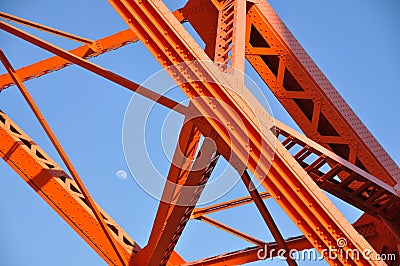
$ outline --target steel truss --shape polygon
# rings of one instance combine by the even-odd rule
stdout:
[[[92,200],[72,166],[68,167],[72,179],[4,113],[0,112],[0,150],[2,158],[110,265],[234,265],[260,260],[259,252],[265,245],[270,249],[301,250],[314,248],[321,253],[326,249],[370,251],[369,258],[384,251],[396,252],[399,263],[400,223],[399,192],[394,189],[400,179],[400,170],[321,72],[266,1],[224,0],[189,0],[182,9],[172,12],[159,0],[108,0],[131,29],[94,41],[57,30],[1,12],[0,17],[84,43],[78,48],[68,51],[59,48],[0,20],[0,29],[53,53],[53,57],[22,68],[15,71],[3,53],[1,58],[9,73],[0,76],[0,90],[16,84],[26,97],[23,82],[75,64],[184,115],[185,121],[182,127],[167,180],[147,244],[142,249]],[[140,40],[163,67],[196,61],[186,68],[174,67],[168,72],[191,101],[187,107],[88,61],[91,58]],[[190,218],[200,220],[248,241],[256,246],[187,263],[173,250]],[[276,120],[273,128],[258,122],[258,115],[250,110],[243,98],[236,96],[240,90],[249,93],[243,83],[244,59],[248,60],[302,130],[306,137]],[[196,204],[220,156],[225,158],[238,172],[250,196],[197,209]],[[211,213],[254,202],[276,242],[266,243],[206,216]],[[265,198],[273,198],[305,235],[284,239],[264,202]],[[348,222],[325,195],[323,190],[366,212],[353,226]],[[379,263],[365,257],[326,257],[328,264],[359,265],[374,265]],[[26,98],[68,166],[68,159],[28,94]],[[204,52],[180,24],[189,21],[206,44]],[[259,192],[254,185],[253,175],[267,192]],[[250,102],[255,110],[263,109],[254,98]],[[346,247],[339,246],[338,239],[346,239]],[[288,265],[296,265],[296,261],[287,256]],[[205,63],[211,60],[220,63],[218,67]],[[199,146],[200,136],[208,138]],[[221,102],[232,109],[223,108]],[[267,256],[277,256],[276,252]]]

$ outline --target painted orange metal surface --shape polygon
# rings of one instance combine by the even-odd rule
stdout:
[[[242,176],[243,182],[251,196],[264,221],[268,227],[277,244],[279,248],[286,251],[285,255],[286,261],[289,265],[294,266],[292,265],[297,265],[296,261],[290,257],[290,251],[283,237],[276,224],[265,203],[258,192],[256,187],[247,171],[245,171]]]
[[[72,40],[83,43],[90,44],[94,42],[94,41],[89,39],[78,36],[65,32],[56,29],[40,24],[11,15],[3,12],[0,12],[0,18],[1,18],[14,22],[24,25],[50,33],[56,35]]]
[[[244,205],[244,204],[248,204],[253,202],[251,195],[246,197],[244,197],[237,199],[209,206],[201,208],[196,208],[193,210],[191,218],[194,219],[200,216],[206,215],[207,214],[224,210]],[[269,193],[267,192],[261,192],[259,194],[262,199],[270,198],[271,197]]]
[[[251,64],[305,134],[307,136],[322,145],[334,151],[335,153],[390,185],[394,186],[400,182],[400,169],[360,120],[304,50],[270,6],[266,1],[256,1],[257,3],[251,7],[247,14],[247,28],[246,57]]]
[[[210,141],[204,141],[199,150],[197,158],[195,157],[200,138],[200,131],[188,120],[186,120],[181,131],[176,149],[164,189],[149,239],[148,244],[135,257],[133,262],[137,265],[165,265],[176,245],[183,230],[190,218],[190,216],[207,182],[219,156],[216,152],[214,147]]]
[[[230,70],[230,72],[239,70],[242,74],[236,73],[234,74],[242,76],[244,71],[245,51],[245,38],[246,16],[246,2],[243,0],[227,0],[222,2],[219,12],[215,48],[214,61],[220,64],[224,68],[230,66],[234,68]],[[241,82],[244,83],[243,77],[241,77]],[[225,69],[226,71],[230,69]]]
[[[399,246],[400,240],[398,235],[389,228],[388,229],[388,224],[383,221],[368,214],[364,214],[353,224],[357,229],[371,244],[378,253],[379,254],[391,254],[396,256],[391,259],[387,259],[386,262],[389,265],[400,265]]]
[[[260,251],[260,246],[248,247],[243,249],[222,254],[187,263],[184,265],[236,265],[249,263],[277,256],[277,252],[279,249],[277,242],[264,243],[264,249]],[[356,230],[366,239],[373,244],[376,250],[380,251],[380,254],[396,254],[396,245],[387,246],[383,244],[385,238],[394,239],[393,234],[390,234],[384,224],[378,219],[368,215],[362,215],[353,225]],[[289,249],[300,251],[312,249],[312,246],[308,240],[303,236],[298,236],[284,240]],[[397,254],[396,260],[387,260],[388,265],[398,265],[400,259]],[[229,228],[233,232],[237,231],[234,228]],[[218,227],[219,223],[214,225]]]
[[[69,51],[71,54],[84,59],[89,59],[119,48],[138,41],[138,39],[131,30],[128,29],[97,40]],[[22,80],[25,81],[39,77],[61,69],[75,63],[62,56],[54,56],[54,57],[46,59],[28,66],[23,67],[16,71]],[[15,84],[9,74],[5,72],[5,74],[0,75],[0,91]],[[4,16],[11,17],[15,20],[20,21],[24,21],[25,23],[32,24],[32,22],[3,13],[0,13]],[[183,17],[179,18],[181,13],[175,10],[174,14],[178,19],[179,21],[183,21]],[[34,22],[33,25],[37,25]]]
[[[86,201],[87,204],[93,213],[97,220],[102,230],[108,241],[115,253],[119,263],[126,266],[126,263],[116,245],[115,241],[111,235],[111,232],[107,226],[96,204],[90,195],[77,172],[72,163],[59,142],[43,115],[40,111],[38,107],[21,80],[8,60],[2,50],[0,50],[0,59],[3,64],[11,76],[28,104],[50,140],[64,163],[71,174],[78,187]],[[117,263],[114,260],[113,263]]]
[[[125,30],[120,32],[98,40],[94,44],[96,45],[83,45],[68,52],[82,58],[87,59],[94,57],[121,47],[138,40],[131,30]],[[23,81],[26,81],[59,70],[72,64],[70,61],[58,56],[55,56],[22,68],[16,71]],[[8,73],[0,75],[0,91],[15,84]]]
[[[260,251],[260,246],[251,247],[211,257],[196,261],[190,262],[184,265],[197,265],[201,266],[210,265],[220,266],[227,265],[240,265],[257,261],[260,261],[260,257],[264,257],[266,259],[278,256],[277,252],[279,249],[277,243],[265,243],[264,250],[266,246],[267,253]],[[312,247],[307,239],[303,237],[298,237],[285,241],[289,249],[295,249],[301,251]]]
[[[361,250],[372,248],[354,229],[344,218],[339,216],[338,212],[331,202],[318,189],[313,181],[279,143],[277,145],[275,158],[268,173],[267,168],[269,150],[257,150],[262,148],[261,142],[269,143],[254,124],[249,115],[240,108],[237,103],[221,84],[224,84],[216,71],[209,68],[200,62],[191,64],[190,75],[194,76],[203,75],[213,82],[196,82],[197,87],[192,83],[185,72],[181,72],[177,82],[181,83],[185,79],[190,82],[182,86],[182,90],[191,98],[202,96],[210,97],[221,100],[237,111],[238,115],[244,122],[247,132],[243,132],[235,115],[220,107],[210,108],[210,102],[203,102],[202,98],[193,100],[193,104],[204,117],[216,117],[227,128],[234,128],[231,141],[220,125],[208,120],[211,127],[218,135],[216,142],[221,143],[218,150],[224,157],[231,152],[235,155],[239,163],[233,166],[239,169],[244,165],[249,168],[303,232],[317,250],[336,246],[336,242],[339,237],[346,237],[349,241],[348,248],[354,248]],[[164,67],[182,62],[197,60],[208,60],[207,56],[186,32],[162,3],[158,1],[143,1],[139,3],[131,1],[109,1],[127,23]],[[373,264],[374,262],[361,258],[350,263],[357,264]],[[204,126],[195,124],[205,136],[210,136]],[[245,147],[243,138],[250,139],[251,152]],[[349,263],[339,258],[329,263]],[[249,160],[243,160],[243,154],[250,155]],[[211,101],[211,107],[217,104]],[[172,74],[172,78],[176,79],[176,75]],[[233,126],[228,127],[228,123]]]
[[[77,184],[42,150],[7,116],[1,112],[0,119],[1,157],[53,208],[73,229],[108,263],[118,265],[119,260],[106,237],[88,204],[85,198],[79,189]],[[105,217],[104,220],[110,230],[125,261],[128,262],[131,258],[140,248],[104,211],[99,208],[101,214]]]
[[[262,0],[248,1],[246,39],[246,58],[251,64],[305,134],[312,139],[330,149],[352,163],[368,171],[375,176],[392,186],[396,185],[400,178],[400,169],[372,135],[316,65],[266,1]],[[190,16],[186,18],[196,29],[201,22]],[[218,7],[206,5],[202,8],[213,12]],[[208,35],[203,35],[203,31],[197,31],[203,40],[207,39]],[[198,0],[190,0],[187,5],[192,5]]]
[[[24,31],[18,29],[6,23],[0,21],[0,29],[2,29],[44,49],[59,56],[54,59],[62,58],[78,65],[100,76],[124,87],[141,95],[165,106],[168,108],[176,110],[178,112],[184,113],[186,107],[166,97],[144,87],[140,86],[140,85],[117,74],[99,66],[72,53],[57,47],[38,38]],[[42,64],[39,64],[39,68],[43,66]],[[15,72],[18,74],[18,71]]]
[[[339,156],[321,146],[292,129],[275,120],[276,125],[273,130],[281,138],[281,142],[285,147],[292,154],[294,159],[299,163],[322,189],[360,209],[377,217],[381,216],[394,221],[400,214],[400,199],[398,193],[390,186],[359,168],[344,160]]]
[[[397,255],[397,260],[388,263],[399,263],[400,235],[400,198],[394,187],[400,180],[400,170],[337,92],[265,0],[189,0],[183,8],[172,13],[160,0],[109,0],[111,5],[131,28],[94,42],[3,13],[1,17],[80,41],[87,44],[68,52],[1,21],[0,28],[57,55],[56,56],[15,71],[19,81],[7,74],[0,75],[0,90],[18,83],[23,88],[22,82],[75,64],[159,103],[184,115],[186,119],[181,131],[177,147],[147,245],[142,250],[100,207],[98,212],[88,193],[70,178],[5,115],[0,113],[0,149],[2,158],[73,227],[107,263],[117,265],[235,265],[260,260],[259,252],[265,245],[270,249],[300,250],[314,248],[320,252],[329,249],[340,250],[337,240],[344,238],[348,242],[344,250],[371,250],[369,258],[375,257],[377,253],[391,252]],[[188,62],[184,67],[172,68],[169,73],[190,100],[189,108],[88,61],[89,58],[140,40],[163,67]],[[189,219],[201,220],[258,246],[186,263],[174,250],[176,245]],[[257,111],[264,110],[255,98],[248,99],[255,111],[250,110],[239,92],[251,94],[243,85],[242,76],[228,71],[231,66],[243,71],[246,58],[304,132],[310,139],[276,121],[272,128]],[[238,172],[251,196],[197,209],[195,205],[221,154]],[[277,242],[266,243],[206,216],[206,214],[254,202]],[[284,240],[264,202],[263,198],[273,198],[305,235]],[[321,189],[366,212],[353,226],[345,219]],[[325,257],[330,265],[375,265],[382,263],[362,257],[338,258]],[[205,43],[204,51],[180,24],[186,21],[190,23]],[[251,172],[266,191],[261,193],[255,190],[247,171]],[[214,140],[216,147],[205,141],[198,149],[200,135]],[[188,194],[181,186],[200,186]],[[227,64],[227,67],[208,64],[209,60]],[[296,265],[295,260],[288,260],[289,265]],[[203,157],[194,157],[199,150]],[[112,238],[107,239],[105,232],[109,232]],[[300,147],[299,151],[293,152],[295,146]],[[265,257],[276,256],[276,252]]]

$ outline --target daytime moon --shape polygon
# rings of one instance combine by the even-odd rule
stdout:
[[[123,170],[118,170],[115,175],[116,175],[117,178],[123,180],[125,180],[127,177],[127,172]]]

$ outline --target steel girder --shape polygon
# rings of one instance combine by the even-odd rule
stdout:
[[[258,246],[251,247],[222,254],[187,263],[184,265],[236,265],[249,263],[278,256],[277,252],[280,248],[276,242],[261,243],[257,242]],[[353,224],[354,228],[370,242],[374,243],[374,247],[378,247],[380,254],[395,254],[397,248],[395,245],[389,246],[385,246],[383,243],[382,238],[386,238],[393,239],[393,236],[380,220],[368,215],[364,215]],[[308,250],[312,248],[312,246],[308,240],[303,236],[298,236],[284,240],[289,249],[299,251]],[[389,261],[390,265],[397,265],[400,261],[398,254],[395,260]],[[304,258],[310,257],[315,259],[314,255],[312,251],[308,253],[304,253]],[[221,223],[214,221],[213,225],[217,227],[221,226]],[[236,233],[234,229],[230,227],[230,233]],[[260,245],[264,245],[264,249],[260,249]]]
[[[133,34],[131,30],[125,30],[120,32],[98,40],[91,44],[85,44],[68,52],[82,58],[88,59],[113,50],[134,42],[138,41],[137,37]],[[25,67],[20,68],[16,72],[24,82],[58,70],[73,64],[72,62],[63,58],[58,56],[55,56],[44,60]],[[14,82],[9,74],[5,73],[0,76],[0,91],[14,85]]]
[[[229,265],[240,265],[257,261],[259,261],[261,257],[266,259],[271,258],[278,256],[277,251],[281,248],[279,248],[277,243],[264,243],[264,247],[262,247],[268,251],[265,253],[260,252],[260,246],[251,247],[211,257],[205,258],[204,259],[187,263],[186,265],[191,266],[197,265],[201,266],[212,265],[216,266]],[[311,246],[306,238],[302,237],[285,240],[289,249],[294,250],[299,250],[299,251],[311,248]]]
[[[69,53],[78,57],[85,59],[89,59],[117,49],[129,44],[136,42],[139,40],[135,34],[131,30],[127,29],[92,42],[88,43],[89,40],[82,38],[86,44],[74,49],[70,50]],[[15,71],[24,82],[50,73],[56,71],[75,63],[62,56],[55,56],[21,68]],[[48,27],[35,23],[1,12],[0,13],[0,17],[5,18],[11,21],[29,25],[34,28],[41,29]],[[8,72],[4,74],[0,75],[0,91],[9,87],[15,84]],[[174,13],[178,20],[183,21],[180,11],[175,11]],[[62,32],[64,38],[72,35]],[[52,29],[51,33],[57,34],[58,30]]]
[[[288,151],[292,153],[293,157],[307,172],[320,187],[331,194],[376,217],[382,216],[390,220],[394,220],[399,217],[400,207],[400,200],[399,195],[394,188],[385,183],[361,169],[357,167],[330,151],[280,122],[275,120],[276,125],[272,129]]]
[[[394,218],[398,209],[398,194],[393,188],[398,179],[398,168],[383,150],[341,98],[337,99],[337,93],[318,69],[314,71],[315,65],[276,15],[269,5],[263,2],[252,1],[247,7],[246,56],[295,120],[306,127],[301,129],[311,138],[357,166],[352,165],[333,156],[326,156],[329,152],[295,132],[278,125],[273,131],[286,137],[282,146],[278,143],[278,161],[273,164],[269,179],[275,179],[274,183],[261,182],[267,189],[272,188],[271,196],[278,200],[292,219],[296,217],[296,212],[285,207],[279,192],[285,191],[285,185],[287,181],[295,182],[300,180],[312,186],[311,178],[323,189],[376,216],[381,216],[382,220]],[[130,81],[125,81],[121,84],[122,77],[111,78],[114,75],[102,75],[98,67],[64,53],[64,59],[56,57],[20,70],[24,80],[32,78],[69,65],[67,60],[87,68],[125,87],[132,88],[138,85]],[[148,1],[133,7],[135,3],[129,3],[125,1],[109,1],[128,7],[121,15],[125,18],[132,12],[143,12],[148,15],[155,15],[150,22],[154,24],[157,30],[165,26],[167,36],[171,32],[182,38],[182,31],[172,19],[169,11],[161,4]],[[316,205],[311,203],[300,208],[302,213],[310,216],[303,220],[311,219],[309,225],[315,225],[315,221],[319,221],[326,228],[318,227],[312,228],[298,224],[309,240],[314,240],[313,247],[332,244],[332,240],[318,243],[318,233],[336,239],[334,234],[329,220],[338,226],[331,212],[319,208],[317,218],[307,213],[306,209],[330,206],[330,202],[316,201]],[[131,21],[127,23],[134,29],[140,38],[157,55],[160,62],[166,66],[173,61],[170,53],[184,54],[189,57],[207,59],[199,51],[189,39],[190,47],[184,45],[174,49],[162,51],[158,55],[156,48],[167,46],[166,39],[170,44],[177,40],[169,37],[161,36],[159,44],[150,43],[144,34],[151,34]],[[227,139],[222,136],[225,132],[210,121],[201,121],[197,120],[192,122],[204,135],[212,137],[218,143],[219,151],[226,159],[232,152],[240,160],[246,149],[240,149],[240,143],[229,147]],[[88,58],[137,40],[136,35],[128,31],[116,34],[122,39],[103,38],[115,44],[108,44],[105,49],[93,43],[73,50],[72,54],[76,54],[80,57]],[[180,21],[189,20],[195,28],[200,28],[193,12],[188,11],[196,1],[189,1],[184,8],[174,15]],[[361,239],[357,244],[358,237],[346,223],[338,229],[358,248],[365,248],[369,246]],[[254,161],[263,161],[261,152],[252,157],[253,163],[247,166],[243,160],[236,167],[242,169],[246,166],[256,174],[265,174],[256,167]],[[218,1],[207,1],[203,5],[212,18],[222,6]],[[217,99],[230,100],[233,96],[203,83],[209,93],[217,93]],[[208,40],[206,50],[208,56],[216,45],[212,43],[221,32],[215,31]],[[208,94],[189,86],[182,86],[190,97]],[[237,205],[250,201],[246,199],[231,203],[219,204],[218,209]],[[257,145],[263,136],[256,130],[251,132],[253,137],[252,144]],[[201,115],[207,113],[206,104],[193,101]],[[239,252],[242,260],[230,261],[234,263],[249,261],[243,254],[251,254],[246,251],[239,251],[230,257],[235,257]],[[292,155],[284,149],[290,150],[294,145],[300,145],[303,152]],[[304,160],[311,154],[316,154],[320,157],[313,163],[307,164]],[[338,110],[346,114],[350,119],[333,124],[341,114]],[[201,74],[209,74],[208,66],[196,65]],[[167,98],[160,103],[168,107],[173,107],[177,104]],[[390,236],[398,234],[398,225],[389,223],[392,227]],[[5,75],[1,82],[3,88],[12,85]],[[332,167],[328,172],[318,171],[326,163]],[[148,91],[143,95],[153,100],[157,96]],[[318,191],[308,191],[308,196],[319,196]],[[174,252],[171,260],[183,262]],[[345,132],[336,129],[343,125],[350,130]],[[184,216],[178,212],[171,220],[175,220]],[[374,175],[371,176],[357,167],[361,167]],[[155,234],[159,234],[161,229],[154,226]],[[188,111],[183,106],[179,111],[184,114]],[[364,143],[360,136],[366,137],[369,143]],[[176,225],[171,227],[171,232],[177,232]],[[253,117],[244,111],[251,123]],[[288,197],[288,202],[295,201],[295,197]],[[305,118],[309,119],[310,127],[304,122]],[[251,129],[254,125],[246,124],[246,129]],[[166,218],[154,221],[161,224]],[[300,198],[309,199],[304,193]],[[156,6],[161,10],[150,10]],[[1,27],[8,27],[2,22]],[[216,82],[221,78],[216,75]],[[321,104],[328,102],[328,107]],[[307,242],[304,237],[301,243]],[[145,18],[138,15],[139,20]],[[171,209],[178,209],[175,205]],[[380,238],[378,243],[384,242]],[[291,67],[297,68],[295,72]],[[130,39],[124,42],[124,38]],[[122,10],[120,5],[117,9]],[[305,172],[300,171],[303,167]],[[161,243],[157,240],[156,245]],[[164,241],[169,237],[164,237]],[[56,48],[55,53],[59,52]]]
[[[240,107],[245,105],[237,97],[234,101],[232,96],[222,84],[227,83],[221,75],[216,70],[202,62],[210,59],[172,15],[162,2],[156,1],[121,1],[111,0],[111,4],[157,59],[162,66],[166,67],[184,62],[201,61],[189,64],[186,70],[180,69],[171,75],[187,95],[201,115],[207,118],[209,128],[195,124],[205,136],[210,136],[214,133],[213,139],[218,143],[218,150],[227,160],[233,154],[235,163],[230,163],[239,170],[244,166],[249,168],[303,232],[315,248],[319,251],[333,247],[338,248],[337,240],[342,237],[348,239],[348,248],[354,248],[361,251],[367,248],[372,248],[339,213],[334,206],[318,188],[312,180],[281,144],[277,142],[276,153],[270,169],[268,169],[268,157],[271,153],[272,147],[270,142],[260,127],[255,126],[256,122],[250,113]],[[361,258],[359,260],[338,258],[332,260],[328,259],[329,263],[374,264],[374,262]],[[205,101],[203,97],[217,99],[226,103],[235,110],[236,114],[223,109],[217,101]],[[239,118],[244,122],[244,128],[238,123]],[[218,118],[218,124],[208,117]],[[247,137],[250,142],[249,147],[245,145]],[[231,131],[231,136],[227,136],[226,129]],[[249,155],[248,161],[245,155]]]
[[[302,130],[308,137],[327,148],[333,151],[340,156],[390,185],[394,187],[400,178],[400,169],[371,134],[312,60],[271,7],[265,0],[247,2],[246,55],[247,59],[272,91]],[[186,17],[195,29],[201,28],[200,21],[192,18],[201,13],[194,13],[192,9],[191,15]],[[212,14],[221,7],[216,4],[203,6]],[[200,37],[207,43],[209,36],[205,35],[210,33],[198,30]],[[182,10],[195,4],[198,0],[190,0]],[[218,12],[213,18],[218,18]]]
[[[400,169],[369,131],[298,42],[268,3],[261,0],[251,7],[247,14],[247,28],[246,57],[283,106],[305,134],[307,136],[327,148],[391,186],[397,185],[400,181]]]
[[[248,197],[244,197],[237,199],[231,200],[226,202],[220,203],[213,205],[201,208],[196,208],[193,210],[191,218],[194,219],[200,216],[206,215],[207,214],[224,210],[231,208],[232,208],[253,202],[253,200],[251,196],[246,196]],[[259,194],[262,199],[270,198],[271,197],[269,193],[267,192],[261,192]]]
[[[0,130],[1,156],[44,200],[77,232],[107,263],[118,265],[118,258],[106,238],[99,224],[74,180],[69,177],[47,154],[7,116],[2,112],[0,112]],[[132,258],[141,248],[104,210],[97,205],[109,229],[116,241],[118,248],[127,264]],[[176,254],[174,254],[171,259],[172,265],[184,261]]]
[[[43,49],[55,54],[59,56],[54,58],[56,60],[66,60],[92,72],[121,86],[135,92],[168,108],[173,109],[178,112],[183,113],[185,112],[186,107],[168,98],[140,85],[117,74],[99,66],[83,58],[49,43],[28,33],[6,23],[0,21],[0,28],[8,32],[42,48]],[[40,67],[47,67],[42,64],[39,64]],[[18,70],[16,72],[18,75]]]

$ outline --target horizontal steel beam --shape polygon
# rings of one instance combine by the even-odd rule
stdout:
[[[258,246],[252,247],[230,252],[223,254],[202,259],[197,261],[189,262],[183,265],[191,266],[198,265],[204,266],[209,265],[223,266],[221,265],[240,265],[253,262],[267,259],[282,255],[282,251],[278,255],[279,248],[277,242],[271,242],[269,243],[265,243],[262,247]],[[312,248],[312,246],[305,237],[294,237],[296,238],[287,239],[285,242],[290,250],[296,250],[300,251]]]
[[[210,257],[195,261],[189,262],[183,265],[203,265],[201,266],[210,265],[239,265],[272,258],[278,256],[282,256],[282,252],[277,253],[281,249],[276,242],[267,242],[262,247],[256,246],[234,251]],[[369,241],[374,242],[378,242],[377,246],[379,246],[379,253],[382,254],[386,252],[391,252],[396,253],[396,261],[390,261],[395,263],[400,260],[398,254],[392,246],[388,250],[381,240],[383,240],[378,234],[378,230],[386,237],[393,237],[392,235],[384,233],[382,223],[378,220],[370,216],[363,216],[354,224],[355,229]],[[301,251],[313,248],[305,236],[299,236],[286,239],[285,242],[289,250],[293,252]],[[303,258],[308,259],[311,255],[311,259],[320,257],[312,250],[309,252],[304,253]]]
[[[192,213],[191,218],[191,219],[195,219],[198,217],[212,213],[240,206],[254,202],[251,196],[246,196],[248,197],[244,197],[224,202],[205,207],[199,208],[195,208]],[[262,199],[272,198],[271,197],[271,195],[267,192],[263,192],[259,193],[259,194]]]

